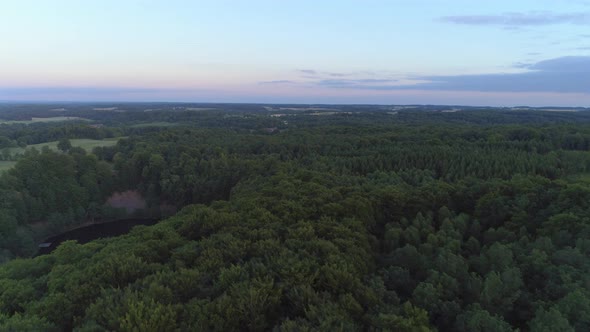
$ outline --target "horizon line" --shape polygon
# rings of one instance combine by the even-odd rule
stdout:
[[[211,104],[234,105],[319,105],[358,106],[420,106],[424,107],[429,106],[458,107],[487,108],[497,109],[508,108],[524,108],[539,109],[552,108],[575,109],[590,109],[590,106],[560,106],[556,105],[534,106],[524,105],[502,106],[480,105],[458,104],[431,104],[433,103],[423,104],[414,103],[408,104],[390,104],[368,103],[312,103],[290,102],[271,103],[267,102],[228,102],[206,101],[123,101],[119,100],[105,101],[89,101],[67,100],[58,101],[50,100],[46,101],[42,100],[0,100],[0,104],[148,104]]]

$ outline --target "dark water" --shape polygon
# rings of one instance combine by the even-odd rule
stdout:
[[[140,225],[151,225],[156,224],[159,220],[151,219],[128,219],[122,220],[98,224],[95,224],[71,230],[46,239],[41,243],[52,243],[47,247],[40,247],[38,251],[37,255],[47,254],[54,250],[62,242],[68,240],[76,240],[80,243],[83,244],[99,238],[106,238],[126,234],[134,227]]]

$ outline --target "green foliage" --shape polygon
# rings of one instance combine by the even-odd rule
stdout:
[[[541,309],[537,311],[534,319],[530,323],[530,330],[533,332],[573,332],[574,330],[570,325],[568,321],[559,311],[555,309],[551,309],[547,311]]]
[[[58,142],[57,147],[60,150],[64,152],[66,152],[72,148],[72,145],[69,139],[65,138],[63,138]]]
[[[488,332],[509,332],[514,331],[509,324],[502,320],[502,318],[495,316],[484,310],[476,306],[468,309],[457,317],[456,328],[458,331]]]
[[[9,251],[10,256],[27,257],[35,252],[35,240],[38,240],[47,233],[57,233],[76,224],[98,216],[98,206],[102,205],[106,197],[112,192],[114,181],[111,168],[105,161],[100,161],[93,155],[74,153],[72,148],[69,155],[46,150],[40,153],[36,151],[27,152],[16,164],[14,168],[0,176],[0,191],[3,201],[0,205],[0,245]],[[34,228],[28,225],[36,225]]]
[[[13,315],[9,317],[3,314],[0,314],[0,330],[8,332],[26,332],[45,331],[49,332],[56,331],[61,331],[56,326],[50,323],[45,319],[37,316],[33,316],[29,315],[25,316],[18,314]]]
[[[229,331],[526,331],[586,331],[590,329],[590,181],[586,180],[590,165],[590,132],[582,122],[590,121],[587,115],[557,115],[482,110],[478,113],[402,112],[394,117],[378,111],[319,117],[292,115],[287,124],[264,113],[166,112],[137,112],[95,115],[130,136],[111,147],[98,147],[91,153],[69,147],[66,153],[30,150],[0,180],[0,260],[0,329],[7,330],[142,331],[180,330]],[[138,189],[154,213],[179,212],[151,227],[139,227],[124,236],[83,244],[67,240],[51,254],[28,259],[13,259],[32,255],[38,220],[48,224],[48,231],[57,232],[87,219],[115,217],[118,211],[103,206],[110,193]],[[59,130],[46,124],[36,129],[8,129],[0,143],[7,145],[50,136],[64,141],[80,134],[108,134],[82,127]],[[140,125],[151,122],[180,123],[183,119],[189,124],[168,127]],[[268,135],[260,129],[272,127],[290,129]]]

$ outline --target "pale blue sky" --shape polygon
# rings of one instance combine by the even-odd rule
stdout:
[[[240,0],[193,1],[117,0],[88,1],[60,0],[0,0],[0,100],[177,101],[344,103],[425,103],[491,105],[557,105],[590,106],[590,0],[496,0],[340,0],[336,1]]]

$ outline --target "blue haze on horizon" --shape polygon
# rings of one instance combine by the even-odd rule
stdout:
[[[319,103],[417,104],[569,106],[590,106],[590,0],[509,0],[488,1],[458,0],[283,0],[167,0],[114,0],[92,1],[58,0],[0,0],[0,100],[15,101],[183,101],[206,102]]]

